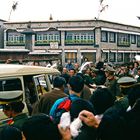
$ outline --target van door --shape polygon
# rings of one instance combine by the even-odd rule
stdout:
[[[41,75],[33,76],[34,84],[35,82],[36,92],[39,96],[37,97],[39,97],[44,94],[51,90],[51,86],[49,85],[51,85],[47,75],[43,74]]]
[[[22,77],[11,77],[7,78],[4,78],[0,79],[0,91],[3,95],[4,94],[9,92],[10,94],[14,94],[14,92],[20,93],[24,93],[23,92],[24,90],[23,91]],[[0,120],[2,120],[6,118],[8,117],[6,116],[5,116],[2,110],[2,106],[0,104]],[[24,98],[24,94],[23,94],[23,98]],[[27,112],[27,111],[28,110],[24,111]]]

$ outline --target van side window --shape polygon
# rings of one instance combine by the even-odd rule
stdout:
[[[49,91],[48,82],[46,76],[47,75],[41,74],[43,75],[37,75],[33,77],[36,89],[36,91],[39,97],[41,97],[39,96],[45,94]]]
[[[0,91],[11,91],[18,90],[22,90],[22,87],[21,80],[17,78],[13,79],[6,79],[0,80]]]

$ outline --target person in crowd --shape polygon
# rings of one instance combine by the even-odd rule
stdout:
[[[132,62],[131,61],[128,65],[128,69],[129,73],[128,71],[129,75],[135,76],[134,75],[134,63]]]
[[[140,95],[138,94],[137,93],[138,97],[137,95],[138,98],[137,99],[135,98],[136,99],[133,106],[131,110],[125,113],[124,118],[125,125],[126,125],[124,129],[125,131],[124,136],[125,134],[124,138],[128,140],[137,139],[139,139],[140,135],[139,131],[140,129],[140,98],[138,96]]]
[[[65,67],[66,67],[69,72],[70,69],[74,69],[74,67],[71,61],[69,59],[68,62]]]
[[[74,66],[74,68],[77,74],[79,71],[79,63],[75,63]]]
[[[39,62],[37,61],[33,61],[33,64],[31,65],[36,66],[40,66]]]
[[[33,108],[33,107],[35,103],[38,99],[37,95],[34,93],[36,93],[35,89],[35,85],[33,79],[33,77],[31,76],[24,76],[25,91],[25,101],[27,105],[27,107],[29,111],[29,115],[31,115]]]
[[[0,133],[0,140],[23,140],[22,133],[18,128],[10,126],[5,126]]]
[[[92,68],[91,71],[91,76],[93,83],[93,84],[97,84],[98,83],[97,80],[97,75],[99,70],[95,68]]]
[[[119,87],[117,83],[118,78],[116,77],[114,73],[115,73],[115,69],[112,68],[114,67],[106,66],[105,71],[104,69],[106,77],[106,81],[104,85],[108,88],[113,95],[114,96],[118,96],[120,93]]]
[[[62,63],[59,59],[57,62],[57,68],[62,74],[63,68]]]
[[[90,87],[91,84],[93,84],[93,80],[91,76],[91,68],[87,68],[85,71],[84,76],[84,83],[88,86]]]
[[[136,60],[134,63],[134,70],[133,68],[134,74],[134,78],[137,74],[137,70],[139,66],[139,64]]]
[[[3,111],[5,115],[9,118],[12,118],[12,121],[9,123],[10,125],[15,127],[21,130],[22,130],[22,126],[24,122],[28,119],[28,115],[26,113],[22,113],[23,110],[25,105],[24,104],[22,101],[16,101],[18,102],[13,102],[6,104],[2,105]]]
[[[46,140],[44,139],[51,140],[66,140],[68,139],[63,139],[60,133],[59,132],[57,125],[55,125],[49,116],[45,114],[38,114],[33,116],[32,116],[24,123],[23,128],[23,133],[26,139],[27,140]]]
[[[84,87],[82,91],[80,96],[82,99],[89,100],[91,96],[91,94],[92,94],[90,89],[84,82]],[[76,75],[78,75],[82,77],[84,80],[84,76],[83,73],[78,72]]]
[[[67,68],[64,67],[62,71],[62,74],[60,76],[64,78],[66,82],[64,89],[64,92],[68,95],[69,95],[68,86],[69,85],[67,85],[70,78],[70,76],[68,72]]]
[[[126,111],[125,109],[118,107],[120,108],[113,108],[107,111],[99,125],[98,130],[99,132],[98,139],[104,140],[108,139],[106,140],[123,140],[125,139],[130,140],[139,138],[140,120],[140,99],[138,94],[132,95],[133,94],[135,93],[136,88],[140,87],[138,86],[136,86],[131,94],[128,94],[133,96],[130,100],[130,96],[129,98],[130,104],[133,105],[131,109]]]
[[[96,64],[96,67],[94,67],[100,71],[97,72],[96,81],[96,85],[104,85],[104,84],[106,80],[106,78],[104,70],[104,63],[100,61]]]
[[[7,59],[5,63],[6,64],[11,64],[12,63],[12,59]]]
[[[94,107],[95,113],[93,114],[97,116],[94,116],[100,120],[102,119],[104,113],[109,107],[113,106],[116,99],[116,97],[112,95],[112,94],[109,89],[105,88],[97,88],[91,96],[90,101],[92,103]]]
[[[140,81],[140,65],[137,69],[137,78],[135,77],[137,81],[138,84]]]
[[[134,76],[130,74],[129,71],[127,64],[122,64],[120,68],[120,72],[118,74],[119,79],[120,78],[126,76],[132,77]]]
[[[82,65],[89,61],[90,60],[86,57],[84,57],[83,60]]]
[[[79,100],[73,101],[71,105],[70,111],[70,115],[71,121],[72,123],[77,117],[78,119],[79,114],[81,111],[86,110],[92,112],[94,115],[94,108],[91,103],[85,100],[81,99]],[[74,140],[88,140],[86,139],[91,140],[95,140],[96,138],[96,129],[95,129],[92,127],[90,127],[83,122],[82,125],[81,129],[80,127],[80,132],[77,137],[74,138]]]
[[[110,107],[110,108],[105,111],[99,126],[98,129],[98,138],[96,139],[107,140],[119,140],[117,139],[121,140],[125,139],[126,135],[126,122],[125,115],[128,109],[129,105],[129,100],[128,98],[129,92],[134,84],[135,86],[136,80],[134,78],[130,77],[121,77],[118,81],[118,82],[120,85],[122,97],[117,99],[114,103],[114,105]]]
[[[70,77],[74,76],[76,73],[75,69],[73,68],[69,69],[69,72],[68,73]]]
[[[101,121],[102,120],[98,120],[94,115],[92,112],[86,110],[82,110],[79,114],[80,121],[81,119],[86,125],[94,128],[98,128]]]
[[[95,113],[85,110],[81,111],[79,115],[80,120],[86,124],[88,126],[92,127],[97,130],[97,135],[96,140],[122,140],[126,139],[130,140],[139,138],[139,134],[140,124],[139,125],[140,119],[140,106],[139,83],[137,84],[135,79],[131,77],[123,77],[119,79],[118,82],[120,84],[121,92],[123,96],[122,97],[128,98],[127,106],[122,99],[123,98],[119,98],[119,100],[116,100],[114,104],[106,110],[106,108],[102,119],[99,118],[95,116],[96,114],[96,110]],[[70,131],[69,129],[66,130],[66,134],[61,128],[60,132],[63,133],[63,134],[65,137],[67,133],[68,135]],[[130,104],[131,108],[132,109],[127,109]]]
[[[127,98],[128,96],[129,106],[130,106],[128,110],[127,111],[131,110],[133,107],[136,101],[136,100],[140,98],[140,93],[139,95],[140,89],[140,83],[138,83],[131,85],[131,86],[128,91],[127,96],[128,94]]]
[[[68,73],[68,71],[66,67],[64,67],[62,71],[62,74],[60,76],[64,78],[65,78],[66,82],[67,85],[70,77],[70,75]]]
[[[33,109],[32,116],[33,114],[42,113],[49,114],[50,110],[52,106],[56,100],[67,96],[68,95],[64,93],[64,87],[66,83],[65,79],[62,77],[58,76],[54,78],[53,83],[54,89],[46,94],[43,94],[40,99],[36,104]]]
[[[85,133],[85,137],[84,135],[83,132],[85,131],[83,131],[81,135],[80,133],[80,136],[75,139],[78,139],[79,137],[79,140],[87,140],[88,137],[88,140],[94,140],[96,137],[96,132],[99,126],[100,122],[101,121],[96,118],[95,117],[93,113],[87,110],[83,110],[79,113],[78,117],[84,124],[88,129],[89,126],[90,131],[89,129],[87,134],[87,132]],[[60,124],[58,125],[59,131],[64,138],[67,138],[67,140],[71,140],[71,130],[67,127],[65,130],[60,127]],[[86,136],[85,138],[86,135],[90,133],[93,133],[91,134],[86,138]],[[84,137],[81,137],[83,134]]]
[[[119,84],[120,90],[120,95],[118,96],[116,96],[116,100],[114,104],[114,106],[118,112],[120,110],[124,110],[126,111],[128,109],[129,105],[128,95],[130,90],[131,90],[132,86],[136,84],[136,80],[134,78],[130,77],[122,77],[118,79],[117,83]]]
[[[76,76],[72,76],[70,79],[68,84],[69,88],[69,95],[70,93],[69,97],[71,101],[73,101],[79,99],[80,99],[81,93],[84,87],[84,81],[82,77],[78,75],[74,75]],[[55,118],[55,111],[60,103],[64,101],[65,99],[65,97],[57,100],[56,101],[52,107],[50,111],[50,116],[53,118]]]
[[[131,77],[124,76],[124,77],[119,78],[117,82],[119,85],[121,91],[119,92],[121,92],[121,96],[128,95],[128,92],[132,86],[132,85],[136,84],[137,81],[135,81],[137,80]]]

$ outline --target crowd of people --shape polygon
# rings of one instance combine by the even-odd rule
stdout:
[[[72,64],[70,61],[66,66],[60,68],[61,76],[56,76],[53,80],[53,90],[41,96],[39,100],[34,104],[33,109],[30,116],[24,113],[23,114],[24,104],[21,100],[7,104],[2,105],[4,114],[12,119],[7,123],[0,128],[0,140],[59,140],[121,140],[128,139],[126,140],[138,139],[140,136],[139,132],[140,124],[140,69],[139,62],[135,61],[130,63],[118,65],[114,65],[107,63],[99,62],[96,64],[88,65],[79,73],[79,63]],[[59,111],[61,106],[61,112]]]

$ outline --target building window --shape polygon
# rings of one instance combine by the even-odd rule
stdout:
[[[114,43],[116,42],[116,33],[112,32],[109,32],[109,42]]]
[[[78,31],[80,32],[76,31],[78,32],[66,32],[65,40],[65,44],[70,45],[70,44],[74,45],[75,44],[84,45],[85,43],[85,45],[89,44],[93,44],[94,42],[94,32],[91,32],[93,33],[86,31],[88,32],[84,31],[86,32],[82,32]]]
[[[140,47],[140,36],[137,36],[137,47]]]
[[[122,33],[118,33],[117,36],[117,45],[123,47],[129,47],[130,45],[130,35],[128,34]]]
[[[108,42],[108,32],[106,31],[101,31],[101,42]]]
[[[123,53],[119,53],[118,51],[117,56],[117,62],[123,62]]]
[[[105,61],[103,62],[108,62],[108,52],[102,52],[102,59]]]
[[[132,44],[136,44],[136,35],[131,35],[131,42]]]
[[[25,35],[20,34],[16,33],[8,33],[7,42],[7,44],[8,46],[13,45],[19,46],[20,45],[25,45]]]
[[[111,62],[115,62],[116,60],[116,53],[112,52],[110,52],[109,55],[109,61]]]
[[[60,43],[60,35],[57,33],[38,33],[36,36],[36,45],[45,45],[45,44],[49,45],[51,41],[52,42],[56,42]]]
[[[43,40],[43,36],[44,35],[41,34],[37,35],[37,39],[38,41],[42,41]]]

